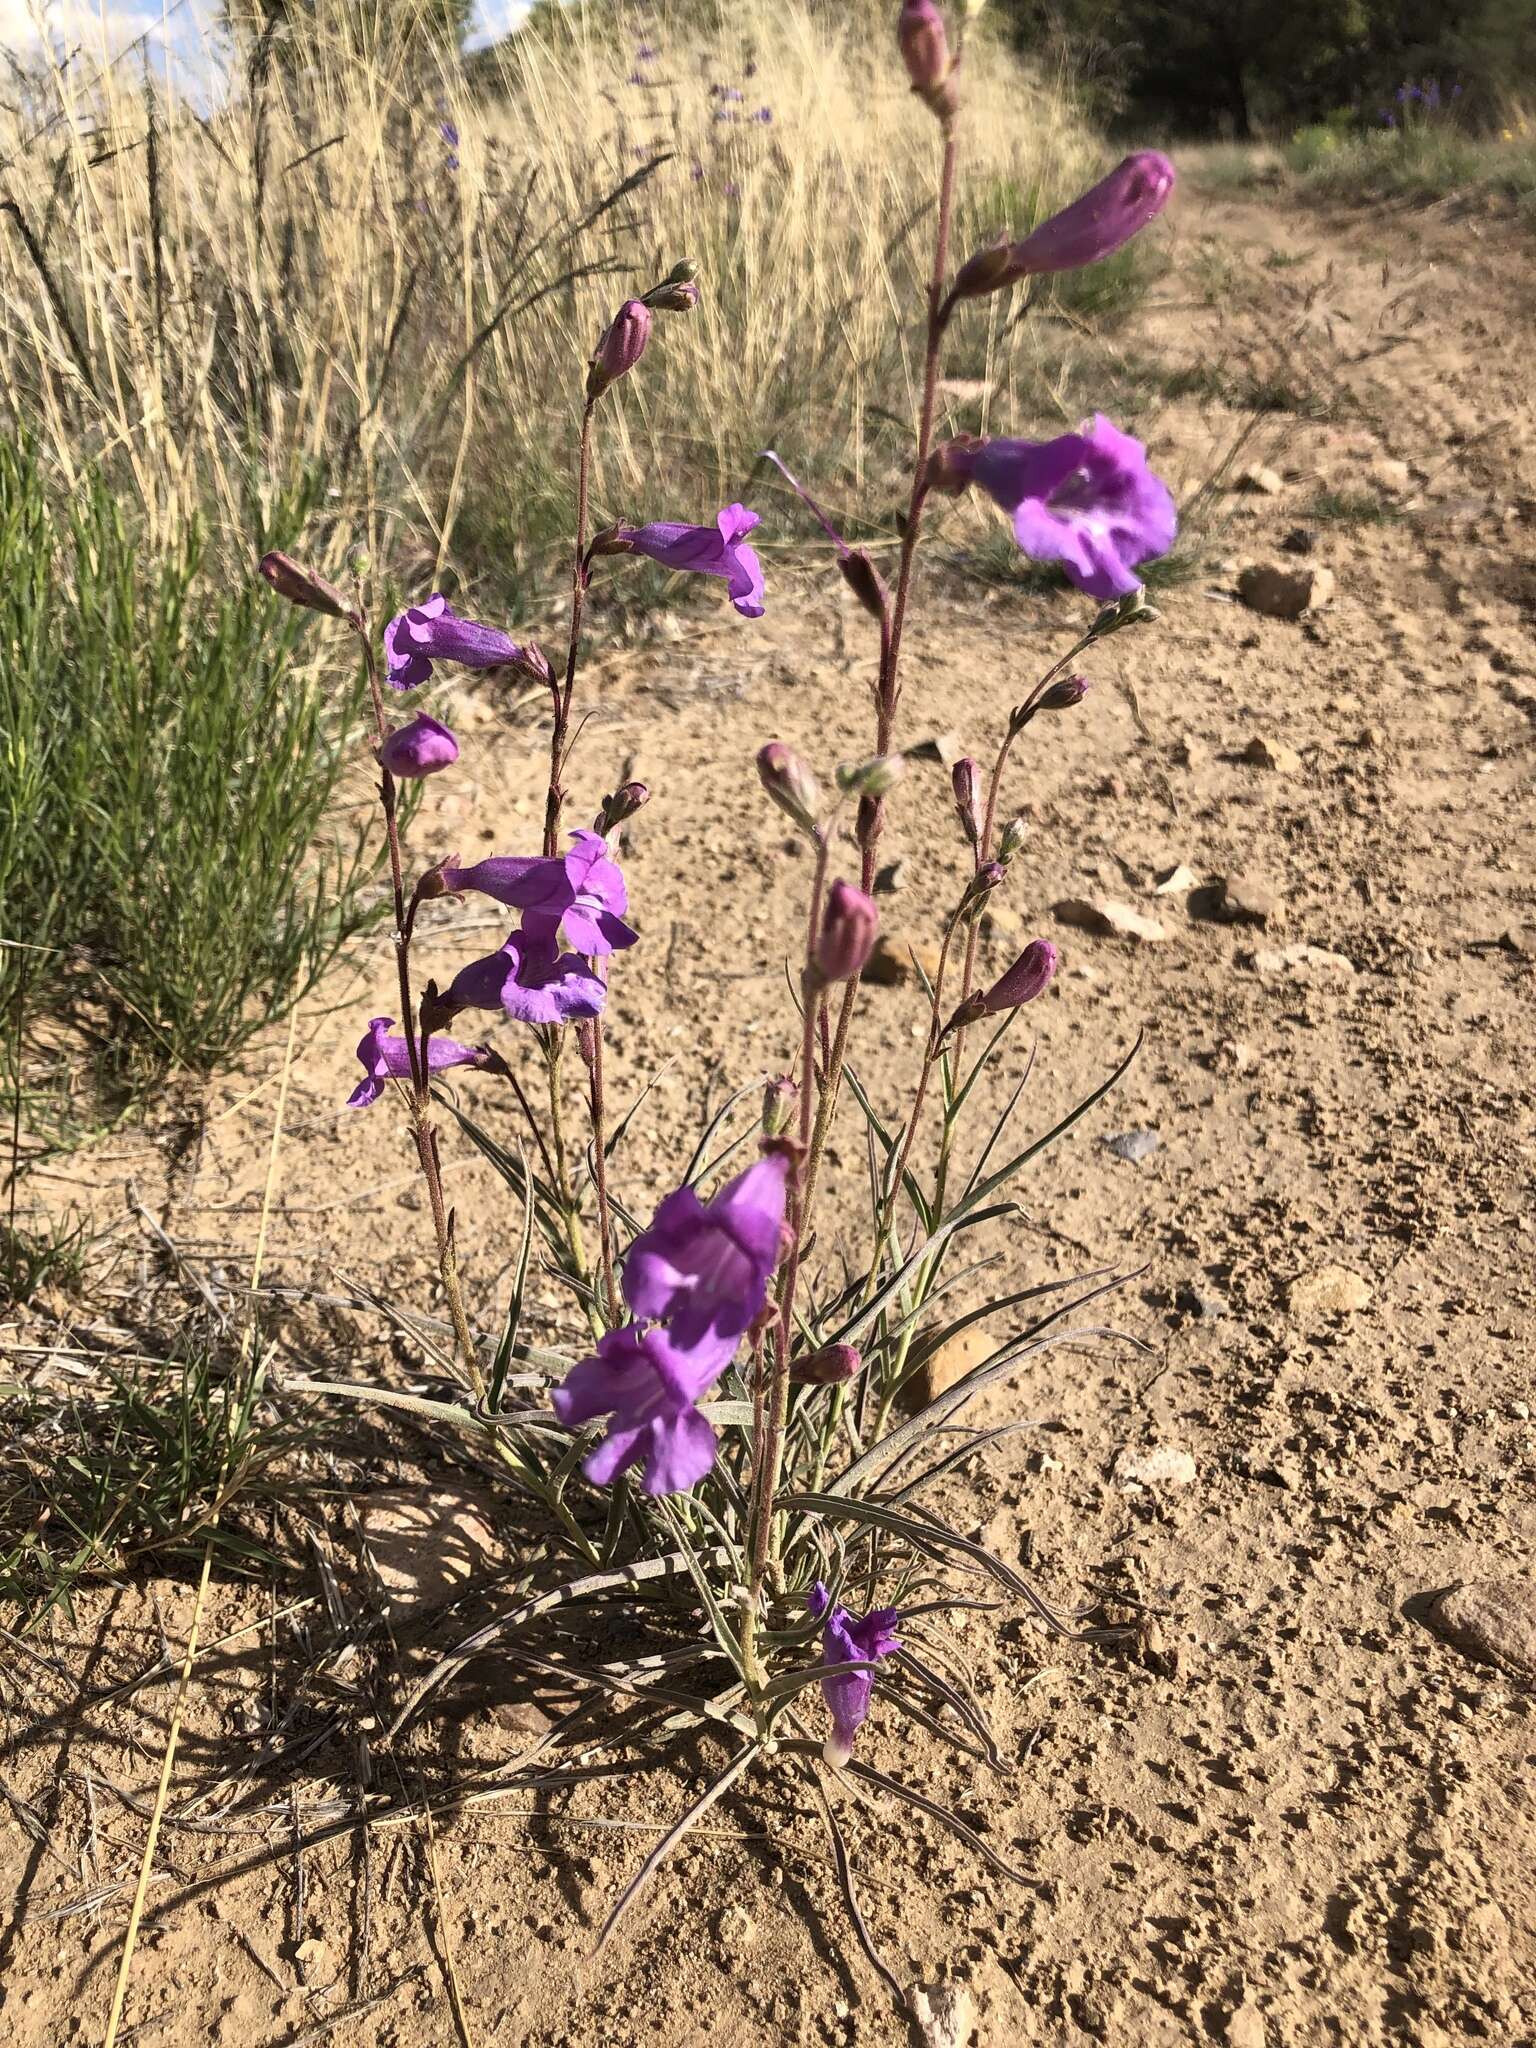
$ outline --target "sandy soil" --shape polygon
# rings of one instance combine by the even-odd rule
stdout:
[[[1242,458],[1280,471],[1279,493],[1224,494],[1214,563],[1166,595],[1162,626],[1112,642],[1087,707],[1043,733],[1013,783],[1035,829],[1008,902],[1022,930],[1058,937],[1069,965],[1042,1011],[1030,1113],[1042,1128],[1147,1032],[1127,1082],[1039,1171],[988,1288],[1114,1261],[1146,1265],[1117,1316],[1151,1351],[1086,1346],[1027,1366],[987,1412],[1040,1418],[949,1493],[947,1512],[1064,1600],[1115,1590],[1156,1612],[1150,1645],[1062,1649],[1011,1613],[971,1617],[958,1633],[1012,1767],[999,1777],[884,1716],[868,1754],[950,1801],[1024,1877],[1012,1884],[897,1806],[839,1795],[870,1927],[904,1981],[964,1987],[976,2041],[1282,2044],[1536,2040],[1536,1891],[1530,1868],[1536,1630],[1518,1614],[1533,1543],[1532,1201],[1536,462],[1529,375],[1536,267],[1503,226],[1433,215],[1332,222],[1258,201],[1185,201],[1183,253],[1213,236],[1223,270],[1182,261],[1126,345],[1156,362],[1287,377],[1310,415],[1268,421]],[[424,1825],[419,1795],[518,1756],[545,1722],[495,1670],[479,1675],[495,1709],[425,1725],[399,1754],[378,1745],[376,1716],[397,1678],[376,1590],[351,1561],[358,1499],[415,1471],[423,1445],[358,1436],[334,1455],[353,1505],[321,1510],[331,1535],[275,1589],[215,1581],[127,2011],[133,2041],[431,2048],[455,2040],[446,1969],[478,2043],[888,2043],[910,2035],[851,1941],[820,1825],[790,1779],[718,1807],[597,1961],[593,1929],[708,1764],[708,1747],[672,1775],[482,1802]],[[582,808],[631,762],[658,790],[628,859],[644,942],[614,979],[617,1093],[666,1063],[622,1170],[636,1208],[668,1181],[705,1104],[786,1059],[782,974],[807,876],[750,777],[750,750],[777,733],[825,760],[865,751],[870,653],[860,618],[822,576],[796,571],[759,628],[707,605],[593,663]],[[20,2044],[100,2039],[192,1600],[175,1580],[98,1590],[3,1665],[0,1829],[4,2034]],[[360,1017],[389,1006],[386,951],[376,942],[301,1020],[267,1278],[323,1288],[350,1274],[426,1301],[425,1219],[390,1111],[341,1115]],[[245,1074],[51,1172],[49,1197],[118,1205],[128,1181],[216,1287],[246,1272],[283,1049],[280,1031]],[[954,730],[979,751],[1083,608],[955,582],[926,588],[912,639],[907,735]],[[453,700],[466,770],[433,791],[418,842],[474,855],[536,837],[541,735],[480,687]],[[892,825],[911,875],[886,909],[893,933],[927,933],[962,873],[941,769],[915,772]],[[1338,585],[1332,604],[1298,625],[1257,616],[1231,600],[1236,571],[1305,526]],[[474,1295],[489,1302],[515,1248],[493,1181],[449,1146]],[[870,992],[855,1058],[893,1101],[918,1055],[920,1000],[911,988]],[[1461,1581],[1502,1583],[1503,1664],[1446,1641],[1426,1617],[1434,1594]],[[1241,424],[1238,409],[1186,396],[1157,421],[1157,456],[1191,482]],[[427,1540],[446,1570],[513,1556],[517,1534],[453,1515],[439,1492]],[[1051,906],[1088,893],[1119,897],[1166,926],[1158,944],[1059,927]],[[101,1300],[121,1320],[157,1274],[154,1250],[132,1222]],[[1310,515],[1320,492],[1372,492],[1399,516],[1351,527]],[[1189,1483],[1125,1484],[1122,1452],[1188,1452]],[[1265,925],[1202,916],[1215,877],[1238,878]],[[343,1354],[340,1321],[322,1370],[390,1371],[391,1344]],[[1182,862],[1206,893],[1155,895],[1155,879]],[[1104,1141],[1144,1129],[1158,1144],[1135,1162]],[[429,965],[465,957],[462,938],[431,937]]]

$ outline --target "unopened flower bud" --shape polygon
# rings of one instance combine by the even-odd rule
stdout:
[[[650,794],[648,786],[638,780],[626,783],[604,799],[593,829],[606,836],[633,815],[648,802]]]
[[[646,295],[645,304],[656,309],[677,313],[691,312],[698,304],[701,294],[697,284],[685,281],[668,281],[656,287]]]
[[[1008,970],[988,990],[975,992],[953,1013],[940,1038],[946,1037],[955,1030],[965,1028],[985,1016],[1010,1011],[1036,999],[1049,987],[1059,967],[1059,949],[1049,940],[1038,939],[1031,942]]]
[[[652,321],[649,307],[642,300],[630,299],[621,306],[600,340],[589,370],[586,389],[588,400],[594,400],[633,368],[643,353],[649,339]]]
[[[897,26],[898,45],[914,92],[942,119],[947,119],[955,110],[959,101],[952,81],[953,63],[949,52],[943,16],[933,0],[904,0]]]
[[[1061,711],[1074,708],[1083,701],[1091,687],[1089,679],[1078,673],[1053,683],[1038,696],[1034,707],[1040,711]]]
[[[825,984],[852,979],[861,972],[874,944],[879,922],[879,910],[871,898],[840,879],[832,884],[815,950],[816,971]]]
[[[262,556],[258,571],[276,593],[295,606],[314,610],[330,616],[346,619],[353,617],[353,608],[338,589],[328,581],[282,552],[274,551]]]
[[[863,1357],[857,1348],[847,1343],[837,1343],[792,1359],[789,1368],[789,1376],[792,1382],[811,1385],[827,1385],[844,1384],[856,1377],[862,1369]]]
[[[1005,826],[1001,835],[997,852],[997,860],[1005,866],[1015,858],[1025,842],[1027,828],[1023,818],[1014,818]]]
[[[796,1113],[799,1091],[795,1082],[790,1078],[782,1076],[771,1080],[765,1085],[762,1107],[761,1126],[764,1137],[777,1138],[787,1131]]]
[[[872,757],[860,763],[840,765],[835,773],[839,789],[846,794],[855,793],[862,797],[877,798],[887,793],[901,778],[905,771],[905,761],[899,754]]]
[[[804,760],[781,741],[771,741],[760,749],[757,758],[758,772],[766,794],[806,832],[815,832],[821,812],[821,793],[813,775]]]
[[[530,642],[518,649],[518,657],[514,665],[542,685],[548,686],[552,679],[552,670],[547,657],[537,645]]]
[[[386,772],[398,780],[422,779],[451,765],[459,756],[459,745],[448,727],[423,712],[403,726],[391,731],[376,751],[376,757]]]
[[[1144,586],[1138,585],[1135,589],[1104,607],[1097,616],[1090,630],[1089,639],[1096,640],[1108,636],[1130,625],[1156,622],[1161,616],[1157,609],[1147,602]]]
[[[1158,151],[1140,151],[1126,157],[1114,171],[1015,245],[1013,257],[1020,276],[1075,270],[1103,259],[1124,245],[1161,213],[1173,192],[1176,176],[1172,162]]]
[[[368,549],[360,543],[355,545],[347,552],[346,563],[349,573],[359,579],[367,574],[371,566],[371,557]]]
[[[991,860],[981,865],[970,878],[960,905],[961,915],[969,919],[973,918],[986,898],[1006,881],[1006,868],[1000,860]]]
[[[458,1008],[447,1001],[434,980],[429,980],[419,1004],[419,1019],[421,1031],[435,1035],[447,1030],[458,1014]]]
[[[845,580],[865,610],[878,621],[884,621],[888,614],[888,594],[885,585],[869,555],[863,549],[850,549],[838,556],[839,568]]]
[[[669,284],[694,282],[699,277],[699,265],[691,259],[682,259],[673,265],[664,282]]]
[[[927,492],[956,496],[972,485],[976,457],[986,444],[978,436],[962,435],[939,445],[930,455],[925,473],[925,488]]]
[[[987,296],[1017,281],[1023,274],[1016,261],[1015,246],[1003,235],[974,252],[959,268],[953,287],[953,295],[960,300]]]
[[[979,845],[983,830],[980,768],[975,758],[965,757],[955,763],[951,771],[956,813],[969,844],[974,848]]]

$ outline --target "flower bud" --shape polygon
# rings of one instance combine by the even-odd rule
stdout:
[[[845,794],[856,793],[862,797],[877,798],[887,793],[905,774],[905,761],[899,754],[872,757],[860,763],[840,765],[836,772],[838,787]]]
[[[325,579],[282,552],[273,551],[264,555],[259,564],[259,572],[276,593],[295,606],[314,610],[333,617],[349,619],[354,616],[353,608],[338,589]]]
[[[820,1385],[844,1384],[856,1377],[863,1367],[862,1354],[851,1344],[837,1343],[791,1359],[789,1369],[789,1379],[797,1384]]]
[[[974,758],[964,757],[955,763],[951,772],[956,813],[968,842],[974,850],[979,845],[983,830],[980,766]]]
[[[1111,255],[1159,215],[1173,192],[1176,176],[1172,162],[1158,151],[1140,151],[1126,157],[1114,171],[1015,245],[1012,256],[1018,276],[1039,275],[1081,268]]]
[[[1146,599],[1144,586],[1138,584],[1135,589],[1105,606],[1097,616],[1088,636],[1090,640],[1097,640],[1112,634],[1129,625],[1157,622],[1161,615]]]
[[[547,657],[537,645],[531,642],[523,645],[518,651],[518,658],[514,664],[535,681],[546,686],[553,680],[551,667]]]
[[[860,973],[872,950],[879,923],[879,910],[871,898],[840,879],[832,884],[815,950],[815,967],[822,982],[829,983],[852,979]]]
[[[979,436],[962,435],[939,445],[930,455],[925,473],[925,487],[928,492],[956,496],[972,484],[975,460],[985,444]]]
[[[961,266],[955,278],[952,295],[959,300],[989,295],[1017,281],[1023,274],[1016,263],[1016,245],[1009,242],[1006,236],[1000,236],[973,253]]]
[[[613,793],[605,797],[598,815],[594,822],[594,830],[606,836],[612,832],[647,803],[650,795],[649,787],[642,782],[632,781],[626,783]]]
[[[664,282],[668,284],[682,284],[695,282],[699,275],[699,265],[690,259],[682,259],[673,265]]]
[[[759,775],[766,793],[803,830],[811,834],[817,828],[822,802],[820,790],[807,764],[783,742],[773,741],[761,748],[756,758]]]
[[[644,302],[649,307],[676,313],[690,312],[698,305],[701,295],[698,285],[691,282],[669,282],[658,286],[648,293]]]
[[[1003,828],[997,852],[997,861],[1006,866],[1015,858],[1024,844],[1027,828],[1023,818],[1014,818]]]
[[[967,919],[973,919],[988,896],[1006,881],[1006,868],[1000,860],[991,860],[979,866],[968,882],[960,906],[960,914]]]
[[[885,585],[869,555],[863,549],[850,549],[838,556],[838,565],[845,580],[865,610],[878,621],[884,622],[888,614],[888,595]]]
[[[634,367],[643,353],[649,339],[652,321],[649,307],[642,300],[630,299],[621,306],[601,338],[591,364],[586,386],[588,401],[594,400]]]
[[[762,1107],[761,1126],[764,1137],[779,1138],[788,1130],[795,1116],[799,1093],[796,1083],[788,1077],[781,1076],[771,1080],[765,1085]]]
[[[358,542],[349,550],[346,559],[346,563],[349,573],[359,579],[367,574],[371,567],[371,556],[366,546]]]
[[[949,119],[959,103],[952,80],[953,64],[948,47],[944,19],[933,0],[904,0],[897,26],[898,45],[914,91],[940,119]]]
[[[1049,940],[1038,939],[1031,942],[1008,970],[986,992],[976,991],[956,1009],[941,1034],[941,1039],[958,1029],[963,1029],[985,1016],[1010,1011],[1036,999],[1049,987],[1059,967],[1059,949]]]
[[[388,734],[376,752],[376,757],[386,772],[398,780],[422,779],[451,765],[460,756],[456,738],[447,727],[423,712]]]
[[[1053,683],[1037,697],[1034,708],[1039,711],[1060,711],[1073,708],[1082,702],[1091,688],[1090,679],[1078,673]]]

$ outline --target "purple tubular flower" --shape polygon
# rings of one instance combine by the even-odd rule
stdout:
[[[600,339],[591,364],[587,381],[587,394],[589,401],[598,397],[638,363],[649,341],[652,324],[651,310],[641,299],[630,299],[623,303]]]
[[[897,43],[914,92],[943,119],[953,112],[956,102],[950,76],[953,69],[943,15],[932,0],[904,0],[898,19]]]
[[[694,526],[670,522],[655,522],[636,528],[618,527],[614,543],[615,551],[632,550],[670,569],[717,576],[726,580],[732,604],[742,617],[755,618],[763,616],[764,580],[758,556],[744,538],[759,524],[759,515],[738,503],[722,508],[714,526]]]
[[[662,1200],[649,1227],[635,1239],[624,1265],[622,1286],[626,1300],[636,1317],[667,1321],[672,1341],[683,1351],[724,1344],[727,1358],[764,1304],[770,1278],[778,1262],[789,1163],[781,1156],[770,1153],[727,1183],[707,1205],[686,1185]]]
[[[562,939],[577,952],[592,958],[635,945],[638,935],[621,917],[627,906],[627,889],[621,867],[611,858],[606,840],[597,831],[579,830],[572,832],[573,848],[563,857],[492,857],[466,868],[449,861],[442,870],[444,892],[473,891],[523,911],[523,931],[552,951]]]
[[[450,729],[427,714],[419,714],[403,726],[391,731],[377,751],[379,764],[397,780],[422,779],[450,765],[459,757],[459,746]]]
[[[1043,443],[999,439],[968,453],[970,476],[1010,515],[1020,549],[1033,559],[1058,562],[1079,589],[1105,603],[1137,589],[1136,564],[1167,552],[1177,532],[1177,511],[1167,486],[1148,469],[1144,444],[1117,429],[1103,415],[1096,415],[1077,432]]]
[[[986,991],[975,991],[953,1012],[941,1035],[942,1040],[958,1029],[966,1028],[986,1016],[1010,1011],[1036,999],[1049,987],[1059,969],[1060,951],[1050,940],[1038,939],[1031,942],[1012,965]]]
[[[389,685],[398,690],[412,689],[430,680],[435,660],[446,660],[476,670],[524,661],[524,650],[502,631],[456,616],[440,593],[433,593],[422,605],[407,609],[390,620],[383,635]]]
[[[1107,257],[1124,245],[1161,213],[1173,191],[1176,175],[1172,162],[1159,151],[1139,151],[1127,157],[1113,172],[1014,246],[1010,253],[1010,268],[1013,278],[1078,269]]]
[[[816,948],[816,967],[824,982],[845,981],[861,973],[873,947],[879,924],[879,909],[871,897],[839,879],[832,884]]]
[[[806,1601],[812,1616],[823,1621],[823,1655],[828,1666],[853,1663],[874,1664],[901,1646],[895,1631],[901,1616],[895,1608],[874,1609],[858,1620],[843,1606],[832,1606],[825,1585],[817,1582]],[[873,1686],[872,1670],[832,1673],[821,1680],[822,1695],[832,1716],[833,1730],[823,1747],[826,1761],[839,1769],[850,1760],[856,1735],[868,1716]]]
[[[493,953],[462,967],[441,998],[442,1008],[450,1015],[466,1008],[500,1010],[515,1021],[532,1024],[562,1024],[594,1018],[603,1012],[607,991],[605,982],[576,953],[559,953],[553,942],[516,931]],[[438,1042],[428,1041],[435,1065]]]
[[[695,1404],[727,1363],[732,1346],[691,1350],[678,1345],[669,1331],[632,1325],[603,1335],[594,1354],[575,1366],[550,1397],[558,1419],[571,1429],[608,1414],[611,1418],[607,1432],[583,1462],[583,1472],[592,1483],[605,1486],[635,1463],[644,1462],[643,1488],[651,1496],[684,1492],[705,1476],[713,1465],[717,1438]]]
[[[367,1106],[378,1099],[387,1078],[407,1078],[411,1072],[409,1045],[402,1035],[390,1035],[391,1017],[372,1018],[356,1052],[366,1074],[348,1098],[347,1107]],[[490,1056],[486,1047],[469,1047],[447,1038],[431,1038],[428,1042],[428,1063],[430,1070],[437,1071],[461,1065],[483,1066]]]
[[[446,120],[439,124],[439,132],[441,137],[451,150],[457,150],[460,144],[460,133],[453,122]]]

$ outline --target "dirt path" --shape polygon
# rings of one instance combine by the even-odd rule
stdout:
[[[1014,796],[1034,827],[1010,908],[1066,947],[1068,968],[1042,1014],[1032,1116],[1043,1126],[1147,1031],[1130,1079],[1031,1185],[994,1288],[1112,1260],[1147,1263],[1118,1320],[1152,1350],[1097,1347],[1024,1370],[993,1411],[1043,1418],[952,1491],[946,1510],[1066,1599],[1109,1586],[1159,1615],[1143,1655],[1043,1645],[1016,1617],[976,1616],[961,1637],[1016,1768],[1000,1781],[888,1721],[869,1753],[950,1799],[1026,1877],[1014,1885],[886,1803],[846,1812],[869,1926],[902,1977],[968,1985],[980,2042],[1315,2044],[1536,2040],[1536,1886],[1532,1885],[1533,1147],[1536,962],[1536,439],[1530,371],[1536,262],[1502,227],[1432,215],[1337,223],[1261,200],[1186,200],[1178,265],[1125,348],[1180,374],[1151,431],[1157,457],[1192,483],[1234,436],[1256,392],[1300,409],[1268,416],[1241,459],[1279,471],[1278,493],[1221,495],[1220,563],[1168,592],[1160,629],[1113,642],[1090,703],[1020,767]],[[318,1605],[213,1654],[202,1667],[131,2010],[139,2041],[436,2048],[453,2038],[440,1971],[445,1936],[481,2043],[886,2042],[906,2037],[848,1938],[819,1827],[790,1806],[726,1805],[597,1964],[591,1930],[683,1795],[663,1779],[555,1792],[536,1816],[491,1806],[438,1823],[436,1906],[421,1826],[403,1822],[364,1848],[347,1825],[369,1757],[344,1652],[301,1696],[283,1688],[327,1636]],[[629,876],[645,935],[613,999],[621,1084],[672,1062],[648,1106],[637,1208],[666,1181],[704,1102],[784,1061],[783,1017],[767,1019],[806,877],[746,772],[752,747],[775,733],[827,760],[864,751],[869,658],[857,615],[805,574],[752,630],[707,609],[665,639],[604,657],[586,767],[593,795],[632,757],[660,794],[634,836]],[[95,1598],[7,1676],[4,1778],[46,1823],[48,1842],[0,1832],[27,1924],[1,1940],[7,2037],[27,2044],[98,2038],[126,1900],[52,1918],[133,1869],[170,1699],[166,1684],[103,1700],[185,1625],[186,1589],[162,1585]],[[340,1116],[357,1025],[387,981],[375,947],[345,1011],[305,1020],[271,1271],[327,1285],[336,1265],[423,1298],[422,1220],[389,1112]],[[191,1144],[162,1128],[64,1168],[54,1193],[135,1178],[180,1244],[213,1261],[248,1243],[263,1170],[277,1048],[217,1091]],[[952,584],[926,598],[913,635],[911,720],[981,748],[1081,606]],[[501,726],[485,692],[453,707],[475,749],[420,836],[471,855],[535,833],[539,732]],[[913,776],[895,830],[916,875],[888,905],[892,930],[926,932],[962,873],[941,771]],[[1330,607],[1298,625],[1257,617],[1230,600],[1235,569],[1304,528],[1338,586]],[[1425,1625],[1429,1596],[1460,1581],[1501,1581],[1511,1663],[1476,1661]],[[856,1055],[881,1096],[895,1097],[916,1056],[917,996],[873,991]],[[437,1731],[411,1762],[423,1781],[520,1753],[529,1728],[510,1710]],[[1121,897],[1167,928],[1141,946],[1057,928],[1050,906],[1088,893]],[[1126,1484],[1120,1456],[1162,1446],[1194,1460],[1189,1484]],[[221,1587],[208,1639],[262,1620],[265,1594]],[[452,1166],[461,1219],[498,1213],[480,1168]],[[1230,877],[1263,925],[1203,916],[1216,877]],[[469,1230],[476,1287],[489,1288],[511,1252]],[[1158,897],[1154,880],[1182,862],[1201,888]],[[1139,1162],[1103,1142],[1133,1130],[1157,1136]],[[395,1464],[360,1449],[354,1478],[389,1478]]]

